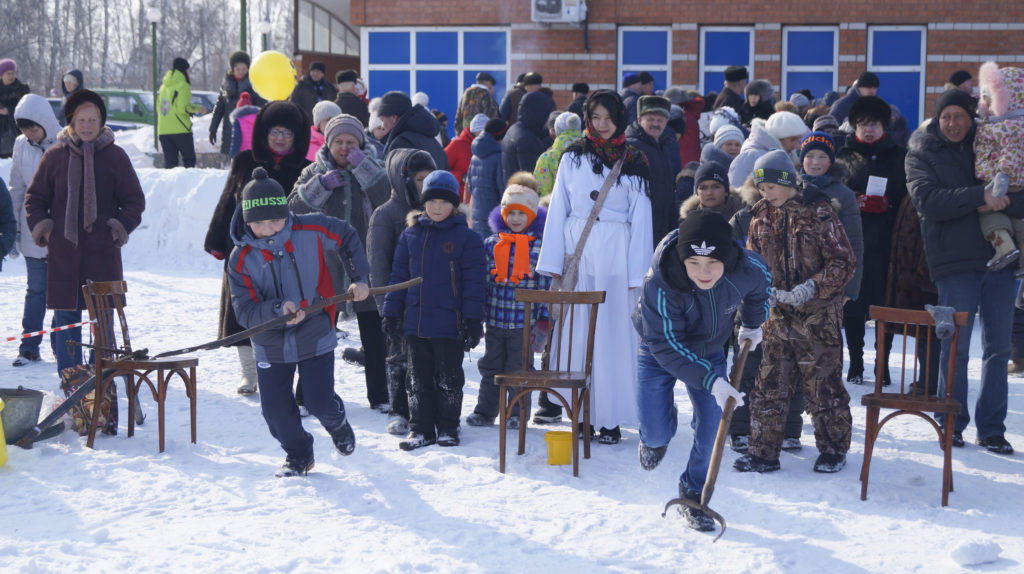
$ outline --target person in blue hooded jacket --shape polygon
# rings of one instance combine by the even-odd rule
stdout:
[[[261,168],[256,168],[233,215],[230,234],[235,246],[229,259],[228,274],[232,306],[238,321],[244,328],[250,328],[275,318],[293,313],[295,317],[282,327],[269,329],[252,337],[262,412],[272,435],[286,452],[286,461],[276,476],[287,477],[307,474],[314,464],[313,437],[303,428],[292,387],[296,369],[308,412],[318,419],[330,435],[335,446],[342,455],[349,455],[355,450],[355,435],[347,418],[343,401],[334,393],[334,350],[338,343],[335,329],[336,307],[330,306],[307,316],[304,311],[311,304],[335,295],[332,279],[324,263],[329,248],[337,251],[351,280],[349,291],[357,302],[366,299],[369,293],[367,279],[370,269],[357,231],[346,222],[320,214],[297,215],[290,213],[284,188]]]
[[[732,333],[734,317],[738,311],[741,320],[740,343],[749,338],[755,348],[762,340],[761,325],[768,318],[771,275],[761,256],[742,248],[733,238],[730,226],[719,213],[702,209],[691,213],[659,243],[644,281],[640,298],[633,314],[634,327],[639,334],[637,402],[640,434],[639,459],[644,470],[653,470],[660,463],[677,428],[677,409],[674,403],[674,389],[677,379],[684,383],[692,404],[694,439],[687,465],[679,480],[679,497],[700,501],[723,406],[730,396],[743,405],[743,395],[725,379],[726,359],[723,348]],[[714,521],[703,511],[687,506],[680,506],[689,527],[702,531],[714,530]]]

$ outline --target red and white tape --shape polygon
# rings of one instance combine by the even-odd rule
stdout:
[[[4,340],[7,342],[44,335],[44,334],[57,332],[79,327],[93,323],[95,323],[95,320],[90,320],[51,328],[51,329],[27,333],[16,336],[8,337]]]

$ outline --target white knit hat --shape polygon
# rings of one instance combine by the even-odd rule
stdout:
[[[556,136],[567,130],[571,130],[580,131],[582,126],[582,121],[579,115],[572,112],[562,112],[556,119],[554,125]]]
[[[524,212],[528,216],[529,226],[533,222],[537,214],[539,203],[539,197],[536,191],[523,185],[517,184],[512,184],[507,187],[503,194],[500,205],[501,209],[502,217],[506,218],[509,212],[513,210],[519,210]]]
[[[786,111],[778,111],[771,115],[765,123],[765,130],[774,137],[780,140],[785,138],[797,136],[802,137],[810,131],[804,122],[796,114]]]
[[[425,108],[429,108],[429,97],[426,93],[422,92],[416,92],[412,97],[412,105],[420,105]]]
[[[472,134],[477,134],[485,130],[486,125],[490,118],[486,115],[482,113],[477,113],[472,119],[469,127]]]
[[[729,141],[736,141],[742,144],[745,139],[742,131],[734,125],[729,124],[722,127],[717,131],[715,132],[714,141],[714,145],[720,148],[725,143]]]
[[[713,112],[709,125],[710,134],[714,135],[721,126],[732,124],[739,125],[740,122],[738,114],[732,108],[727,106],[723,106]]]
[[[319,102],[313,107],[312,114],[314,127],[319,127],[322,122],[341,114],[343,112],[338,105],[332,101],[324,100]]]
[[[382,121],[377,113],[373,112],[370,116],[368,125],[367,129],[372,133],[377,128],[382,126]]]

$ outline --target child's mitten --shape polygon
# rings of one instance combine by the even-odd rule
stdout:
[[[950,338],[954,332],[953,314],[956,309],[946,306],[934,306],[926,303],[925,309],[931,314],[935,321],[936,332],[940,340],[944,340]]]

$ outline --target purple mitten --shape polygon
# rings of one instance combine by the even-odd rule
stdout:
[[[358,148],[353,148],[348,151],[347,158],[351,167],[355,168],[365,159],[366,155]]]

